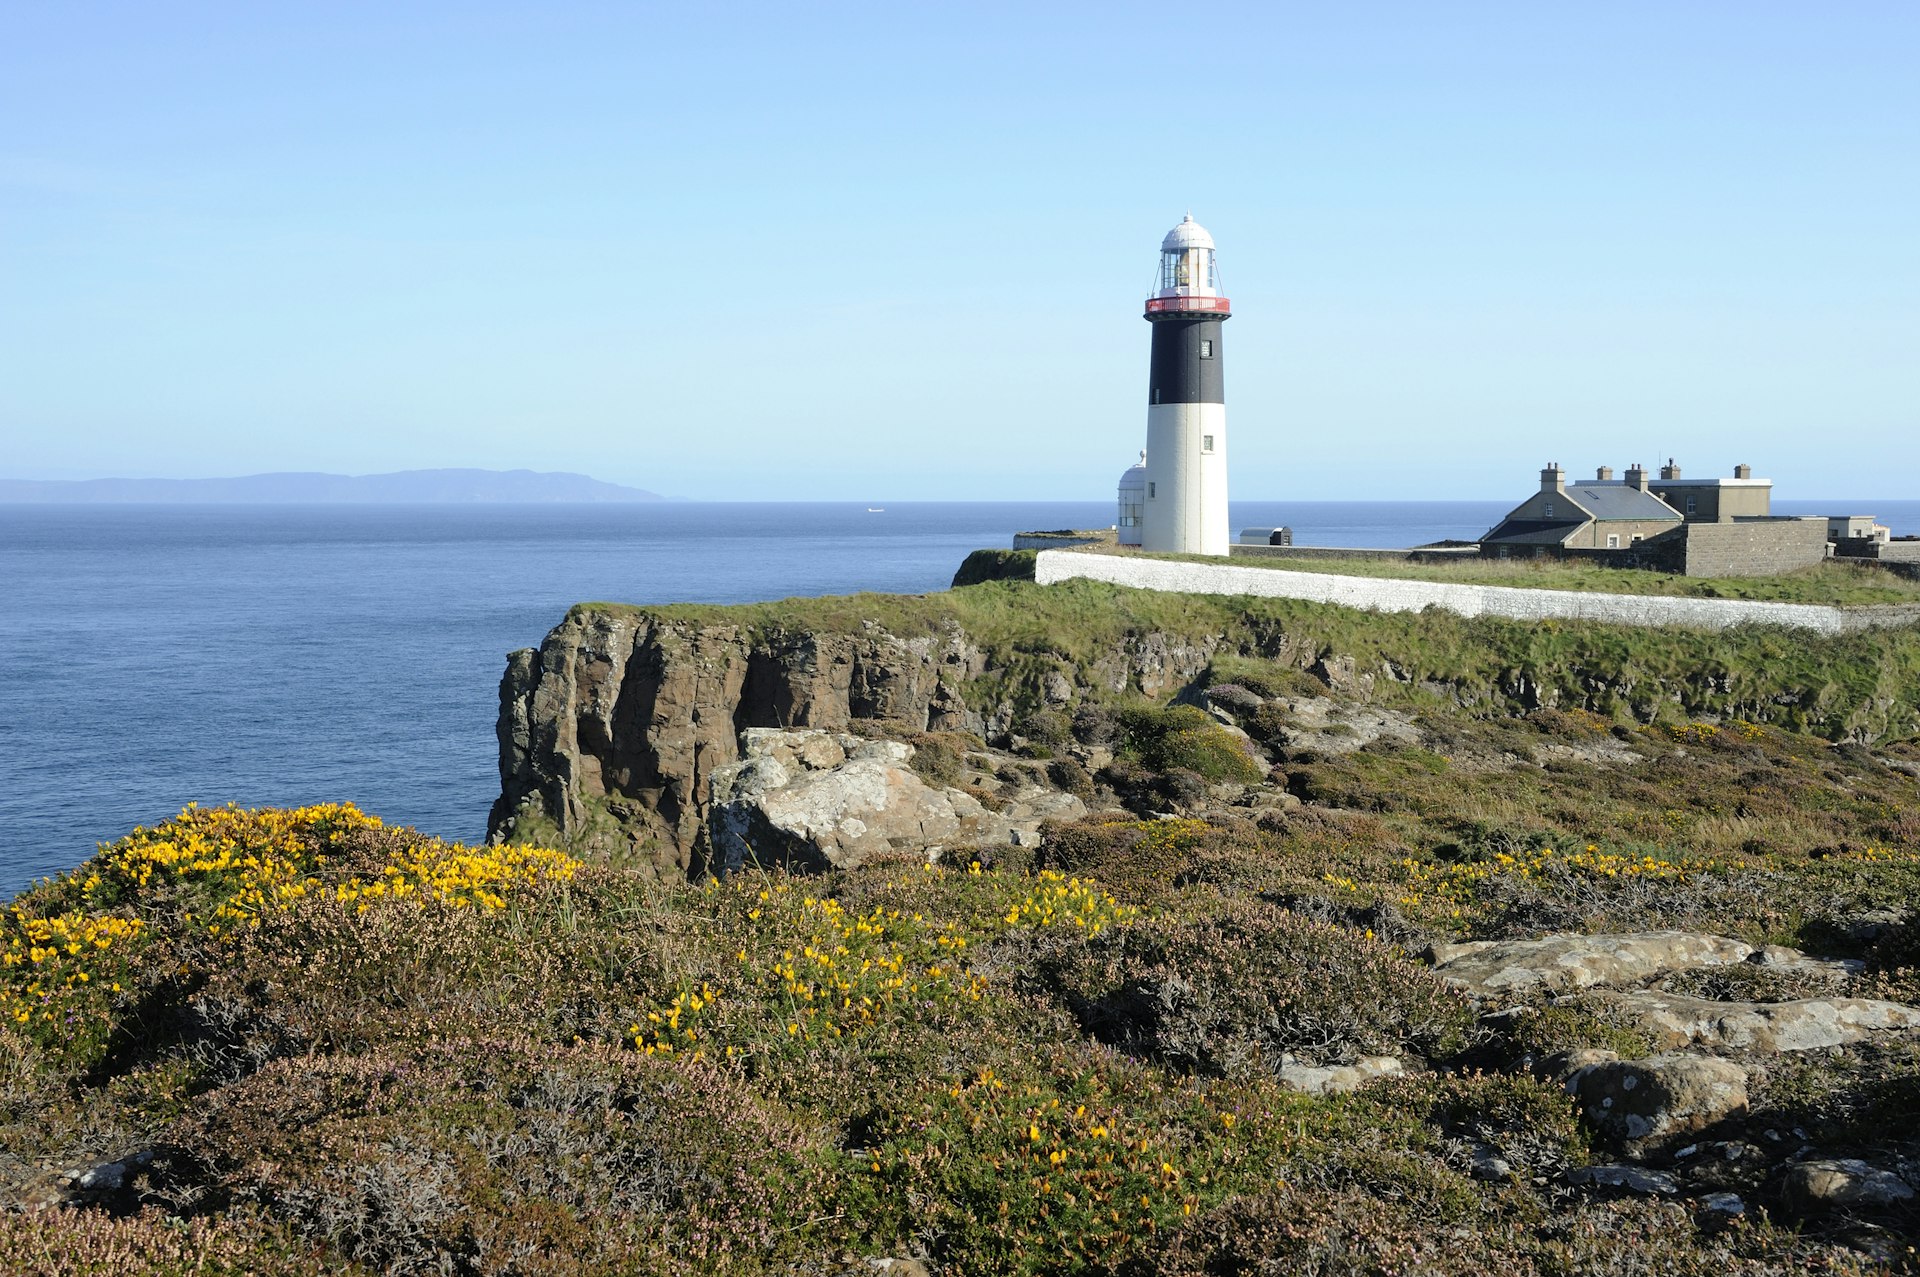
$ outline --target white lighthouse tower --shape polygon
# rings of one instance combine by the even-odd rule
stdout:
[[[1162,239],[1159,289],[1145,304],[1145,318],[1153,325],[1144,498],[1141,508],[1141,545],[1145,551],[1227,556],[1230,547],[1227,495],[1227,454],[1220,329],[1231,314],[1229,299],[1220,294],[1213,238],[1188,215]]]

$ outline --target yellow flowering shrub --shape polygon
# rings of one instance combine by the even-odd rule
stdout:
[[[111,995],[120,990],[130,951],[144,929],[140,920],[118,916],[88,917],[76,912],[41,917],[14,905],[0,921],[0,1022],[11,1024],[44,1047],[76,1041],[101,1041],[110,1026],[108,1012]]]
[[[825,1037],[838,1038],[864,1028],[890,1009],[912,1001],[945,1006],[980,1001],[987,983],[970,970],[962,957],[971,940],[959,923],[932,920],[922,913],[876,906],[862,912],[849,912],[839,901],[795,892],[789,883],[776,883],[760,891],[748,919],[757,921],[774,912],[775,934],[797,932],[792,943],[757,964],[742,951],[742,964],[764,998],[784,1017],[786,1036],[804,1041]]]
[[[1119,903],[1089,881],[1046,870],[1034,875],[987,874],[976,861],[962,869],[930,865],[876,885],[875,898],[851,903],[807,891],[805,883],[783,878],[709,883],[702,893],[736,917],[742,939],[732,959],[737,971],[674,984],[630,1023],[628,1034],[634,1048],[650,1054],[782,1051],[856,1035],[887,1017],[977,1007],[989,985],[968,961],[971,949],[1012,929],[1067,928],[1091,937],[1139,916],[1140,910]],[[942,917],[933,914],[930,898],[943,900]]]
[[[635,1047],[647,1055],[672,1055],[678,1050],[691,1051],[698,1059],[703,1053],[703,1030],[698,1027],[702,1012],[707,1011],[719,1001],[719,993],[710,982],[702,981],[697,988],[683,989],[669,1002],[657,1009],[645,1013],[646,1024],[635,1023],[628,1029]]]
[[[184,888],[204,905],[189,917],[215,936],[257,926],[262,915],[287,911],[312,893],[323,892],[365,908],[384,900],[426,899],[457,907],[504,908],[511,889],[540,880],[566,881],[578,870],[579,862],[559,851],[525,846],[470,847],[426,838],[395,838],[377,871],[340,878],[354,834],[384,830],[381,820],[348,804],[322,804],[294,809],[186,808],[174,819],[152,828],[140,828],[103,850],[82,879],[82,895],[90,901],[120,900],[170,884]]]
[[[1702,746],[1737,740],[1750,742],[1764,740],[1767,734],[1764,726],[1745,719],[1733,719],[1722,725],[1704,722],[1692,722],[1659,726],[1648,726],[1642,729],[1645,733],[1661,735],[1678,743]]]
[[[191,804],[174,818],[152,828],[140,827],[102,850],[82,883],[89,898],[134,894],[161,883],[193,879],[217,881],[245,880],[244,896],[254,908],[298,898],[306,890],[305,872],[355,830],[382,828],[381,821],[349,804],[323,804],[293,809],[242,809],[234,806],[206,809]]]
[[[1094,1063],[1063,1051],[1039,1068],[1008,1075],[986,1063],[926,1088],[917,1103],[891,1113],[859,1156],[843,1190],[851,1208],[866,1222],[899,1217],[897,1226],[938,1232],[951,1271],[1018,1275],[1151,1267],[1122,1261],[1151,1251],[1154,1237],[1180,1226],[1249,1183],[1272,1182],[1295,1142],[1316,1142],[1293,1117],[1313,1103],[1266,1088],[1195,1088],[1171,1084],[1157,1073],[1107,1059]],[[1315,1107],[1315,1132],[1341,1124],[1337,1116]]]
[[[1599,880],[1613,879],[1655,882],[1684,882],[1700,875],[1750,868],[1749,862],[1739,859],[1684,856],[1672,859],[1646,854],[1635,855],[1605,851],[1591,843],[1583,849],[1571,852],[1542,848],[1515,854],[1501,853],[1482,861],[1459,863],[1427,863],[1405,858],[1406,888],[1398,900],[1401,905],[1414,908],[1434,904],[1458,907],[1475,903],[1482,885],[1495,878],[1533,880],[1557,875]],[[1330,884],[1357,891],[1356,884],[1330,874],[1324,879]]]
[[[1012,907],[1004,917],[1010,927],[1036,927],[1071,926],[1094,936],[1106,928],[1132,920],[1140,915],[1140,908],[1123,905],[1088,881],[1068,877],[1057,870],[1040,871],[1028,895]]]
[[[85,1054],[101,1049],[111,1028],[111,1003],[139,950],[158,931],[179,925],[221,939],[258,927],[263,917],[291,912],[301,901],[327,894],[365,909],[380,901],[429,900],[457,908],[502,909],[513,889],[542,880],[566,881],[580,864],[559,851],[530,847],[469,847],[387,830],[380,820],[348,804],[321,804],[294,809],[187,808],[166,823],[134,829],[74,873],[25,895],[0,922],[0,1017],[47,1045]],[[370,855],[378,867],[364,872]]]
[[[505,908],[507,895],[514,887],[540,880],[561,882],[571,880],[581,866],[579,861],[557,850],[526,846],[488,846],[476,848],[430,840],[409,845],[396,863],[385,865],[379,875],[369,878],[353,877],[333,888],[338,900],[357,903],[362,910],[381,900],[424,896],[455,907]]]

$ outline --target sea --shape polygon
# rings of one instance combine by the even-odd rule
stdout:
[[[942,590],[971,549],[1007,546],[1016,530],[1103,526],[1113,521],[1111,503],[679,503],[564,505],[0,505],[0,899],[84,861],[98,845],[169,817],[188,803],[259,806],[349,800],[389,821],[454,840],[479,840],[497,787],[496,690],[508,651],[536,645],[574,602],[740,602],[867,591],[916,593]],[[1512,502],[1235,502],[1233,528],[1290,525],[1299,544],[1394,547],[1479,536]],[[1920,502],[1776,502],[1777,513],[1872,512],[1900,533],[1920,532]]]

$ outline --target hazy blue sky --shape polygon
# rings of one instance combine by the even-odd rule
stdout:
[[[1782,497],[1913,496],[1920,446],[1920,4],[1848,2],[1199,5],[249,4],[0,0],[0,477],[177,476],[469,465],[574,470],[695,498],[1101,498],[1144,440],[1148,327],[1140,318],[1161,235],[1188,209],[1215,234],[1236,316],[1226,328],[1233,493],[1238,499],[1524,495],[1548,458],[1577,473],[1672,455],[1703,474],[1750,461]]]

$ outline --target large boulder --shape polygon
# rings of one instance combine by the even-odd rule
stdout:
[[[854,868],[879,852],[903,850],[936,858],[944,847],[956,844],[1007,843],[1032,832],[1043,818],[1074,819],[1085,813],[1084,803],[1064,793],[1042,805],[1044,812],[993,813],[963,790],[930,786],[907,765],[915,752],[908,744],[821,730],[747,729],[740,737],[741,760],[714,770],[708,831],[714,867],[724,873],[753,862],[807,869]]]
[[[1591,1122],[1600,1130],[1623,1140],[1636,1142],[1696,1131],[1747,1110],[1748,1102],[1746,1071],[1731,1061],[1712,1057],[1669,1055],[1630,1061],[1601,1061],[1579,1068],[1565,1083]]]

